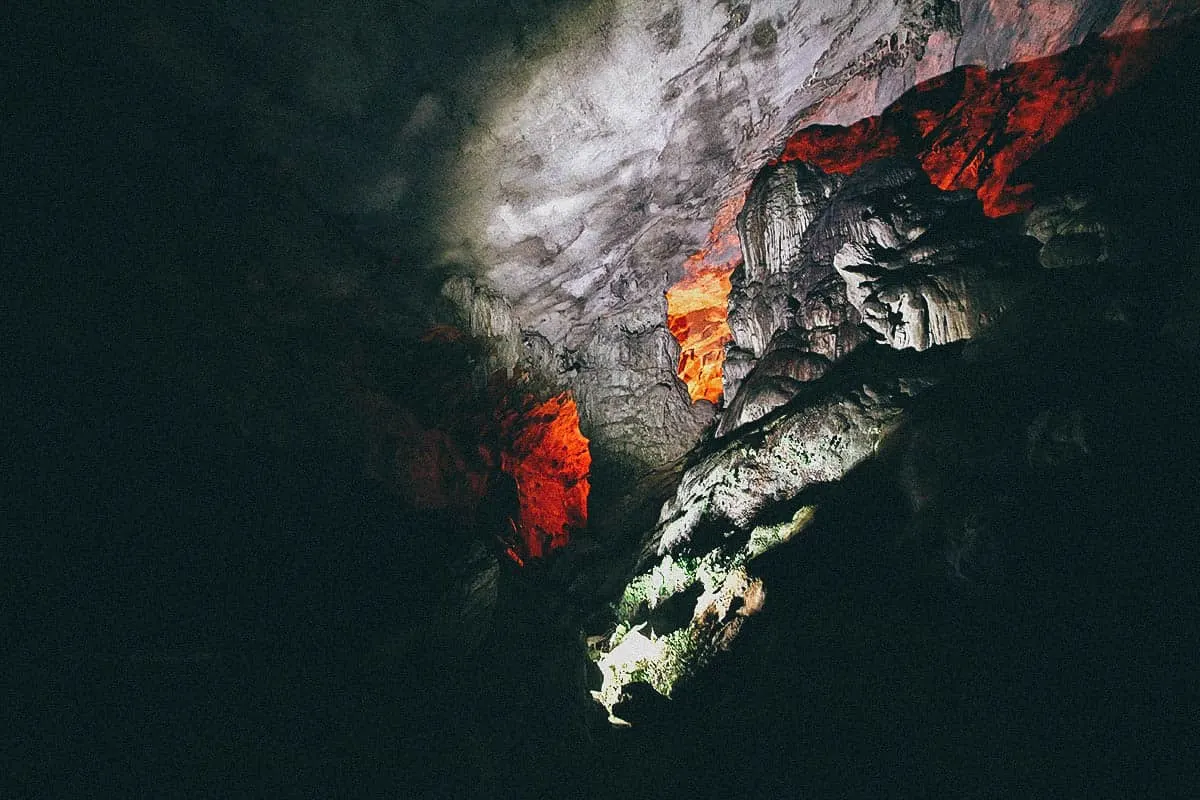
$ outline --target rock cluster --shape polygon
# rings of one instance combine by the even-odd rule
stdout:
[[[818,377],[868,338],[867,329],[892,347],[920,350],[976,336],[1036,279],[1031,242],[985,217],[971,192],[939,192],[916,163],[897,159],[872,162],[845,179],[798,161],[767,167],[754,183],[738,222],[745,264],[734,274],[729,316],[733,339],[727,349],[726,392],[731,401],[716,431],[722,436],[794,398],[803,383]]]
[[[972,192],[941,193],[913,167],[903,184],[874,186],[876,172],[889,170],[888,162],[875,162],[854,175],[863,191],[854,199],[846,217],[852,222],[832,264],[846,282],[847,298],[868,326],[893,347],[921,350],[976,336],[1010,306],[1036,279],[1028,240],[985,218]]]
[[[1036,239],[1041,245],[1038,255],[1039,263],[1047,269],[1059,269],[1086,266],[1110,261],[1120,246],[1114,235],[1113,222],[1094,207],[1090,198],[1079,194],[1068,194],[1041,202],[1026,215],[1024,229],[1026,234]]]
[[[645,556],[649,558],[669,553],[702,551],[710,533],[724,539],[749,530],[766,508],[794,499],[807,488],[838,481],[859,464],[871,457],[898,421],[907,400],[937,382],[944,368],[939,359],[920,359],[873,345],[858,359],[827,379],[811,384],[777,412],[741,429],[685,473],[674,498],[664,504],[657,529],[647,540]]]
[[[617,609],[617,626],[593,654],[605,677],[595,696],[619,719],[626,685],[643,681],[665,694],[726,647],[744,624],[733,598],[753,595],[759,605],[768,590],[753,559],[804,530],[830,497],[841,497],[867,464],[891,487],[892,521],[939,553],[945,580],[973,592],[989,592],[1008,579],[1013,546],[1007,527],[1023,513],[1018,498],[1044,482],[1086,481],[1101,441],[1118,438],[1118,432],[1097,433],[1105,415],[1064,390],[1056,377],[1073,367],[1056,361],[1045,337],[1083,348],[1073,327],[1115,321],[1088,308],[1115,297],[1088,299],[1077,293],[1098,263],[1127,261],[1111,221],[1080,196],[1048,199],[1021,218],[989,219],[972,193],[939,191],[913,161],[883,158],[843,178],[798,161],[769,166],[756,180],[738,222],[745,263],[734,273],[725,389],[732,397],[708,441],[698,448],[653,529],[643,537],[640,558]],[[1017,373],[1027,375],[1018,391],[1007,386]]]
[[[798,535],[813,519],[814,507],[806,501],[805,490],[835,483],[872,456],[901,420],[906,403],[942,378],[946,362],[935,355],[905,353],[874,345],[839,374],[811,384],[781,412],[746,426],[686,471],[674,496],[663,506],[658,524],[643,541],[638,573],[628,582],[617,605],[615,629],[590,653],[604,677],[593,697],[610,711],[610,723],[621,725],[627,721],[618,707],[629,684],[646,683],[668,697],[679,683],[731,645],[747,619],[762,608],[767,589],[756,573],[755,559]]]

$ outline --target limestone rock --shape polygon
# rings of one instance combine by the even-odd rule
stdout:
[[[723,383],[725,398],[735,398],[741,384],[753,369],[755,362],[754,354],[731,343],[726,345],[723,373]]]
[[[811,226],[824,212],[842,182],[839,176],[827,174],[817,168],[801,162],[792,162],[765,168],[753,184],[737,222],[739,235],[743,244],[743,283],[749,285],[766,279],[769,275],[792,271],[804,262],[806,234]]]
[[[766,167],[755,180],[737,224],[742,245],[743,263],[733,274],[728,319],[733,338],[731,346],[761,358],[777,332],[798,328],[804,330],[838,324],[831,318],[844,315],[820,301],[832,297],[834,305],[846,305],[839,291],[828,292],[825,281],[834,276],[826,222],[833,198],[844,180],[798,161]],[[726,383],[726,395],[732,397],[736,392],[736,381]]]
[[[757,420],[776,408],[787,403],[801,391],[803,384],[821,377],[826,373],[831,365],[830,360],[819,354],[793,346],[784,345],[774,348],[758,361],[735,396],[734,400],[723,414],[716,430],[716,436],[722,436],[740,426]]]
[[[610,712],[609,722],[621,728],[639,722],[639,708],[650,712],[659,702],[646,691],[652,689],[661,697],[670,697],[678,685],[710,660],[714,654],[728,649],[748,618],[761,611],[766,595],[762,581],[751,574],[749,565],[753,558],[792,537],[812,519],[808,509],[798,512],[791,521],[736,546],[715,549],[701,556],[675,559],[669,553],[627,583],[616,606],[616,625],[609,636],[600,637],[590,655],[602,675],[601,687],[592,696]],[[670,625],[655,625],[655,621],[668,614],[675,619]]]
[[[985,218],[977,202],[965,192],[947,193],[932,187],[924,175],[914,170],[901,182],[888,187],[868,176],[855,204],[861,208],[846,216],[845,239],[834,256],[834,267],[846,282],[847,299],[860,313],[864,322],[894,348],[924,349],[973,337],[997,319],[1036,279],[1030,268],[1034,256],[1026,238],[1007,233],[1000,225]],[[859,173],[891,170],[885,161],[866,166]]]
[[[387,288],[371,297],[379,309],[422,284],[411,274],[430,268],[440,277],[464,267],[511,305],[515,331],[536,331],[560,353],[586,348],[594,325],[609,314],[652,309],[711,226],[716,210],[743,191],[788,135],[804,124],[848,124],[879,112],[915,83],[969,62],[991,68],[1064,50],[1089,35],[1160,26],[1194,14],[1193,2],[1127,3],[1114,18],[1113,2],[996,4],[921,0],[835,5],[817,2],[727,3],[548,2],[471,4],[434,0],[413,9],[381,0],[337,0],[274,8],[204,4],[183,10],[147,5],[120,17],[113,38],[154,65],[231,132],[267,173],[329,221],[329,231],[352,246],[369,272],[382,264]],[[615,369],[607,395],[623,393],[632,379],[645,378],[636,393],[663,393],[658,374]],[[597,431],[622,428],[620,403],[590,410]],[[407,316],[374,312],[371,322],[390,329]],[[758,356],[770,340],[774,321],[753,335]],[[779,311],[773,289],[756,302],[774,316]]]
[[[663,323],[664,316],[638,313],[612,316],[596,322],[590,341],[573,357],[574,387],[583,413],[582,428],[587,435],[601,446],[610,448],[603,455],[617,459],[634,472],[673,461],[688,451],[715,414],[712,404],[703,401],[692,405],[686,389],[675,374],[674,367],[678,357],[678,345]]]
[[[522,351],[520,324],[509,301],[505,296],[467,276],[457,276],[447,280],[442,286],[441,295],[450,305],[457,322],[469,336],[486,342],[489,350],[489,362],[485,367],[485,375],[497,369],[510,370],[521,359]]]
[[[903,201],[908,187],[927,187],[929,183],[915,163],[888,159],[863,168],[848,178],[828,175],[813,166],[796,161],[767,167],[755,182],[738,222],[743,244],[744,266],[733,274],[729,321],[734,338],[729,353],[739,354],[725,380],[726,395],[732,399],[716,432],[721,436],[786,402],[797,392],[801,383],[823,374],[823,367],[842,359],[868,338],[860,326],[860,313],[834,266],[835,256],[846,243],[869,238],[899,244],[898,234],[878,217],[877,209]],[[766,358],[774,349],[780,352],[759,372],[752,362]],[[786,359],[792,361],[791,375],[780,367]]]
[[[1111,261],[1120,247],[1118,226],[1094,206],[1089,198],[1078,195],[1063,195],[1039,204],[1025,216],[1025,232],[1043,244],[1038,255],[1039,262],[1047,269],[1058,269],[1080,267]]]
[[[831,362],[838,362],[870,338],[861,326],[861,319],[857,311],[847,300],[843,280],[832,271],[826,277],[816,283],[800,301],[796,316],[797,324],[794,334],[804,350],[822,356]]]
[[[674,498],[664,504],[656,530],[648,537],[644,551],[647,556],[693,551],[704,546],[696,536],[715,532],[722,537],[750,529],[758,515],[768,506],[792,499],[807,487],[837,480],[873,454],[885,436],[901,418],[904,401],[936,382],[942,370],[941,363],[899,353],[871,352],[877,363],[869,378],[864,378],[857,365],[804,388],[784,409],[745,427],[685,473]]]
[[[753,398],[752,386],[794,385],[799,393],[783,410],[741,427],[721,445],[686,470],[673,498],[663,506],[657,526],[644,539],[641,559],[615,607],[615,624],[608,635],[598,638],[590,655],[604,677],[593,697],[610,711],[610,722],[621,727],[637,720],[629,685],[647,684],[661,695],[671,696],[679,683],[705,665],[714,654],[728,649],[748,620],[769,602],[770,590],[756,573],[755,558],[796,537],[815,517],[816,510],[800,496],[805,488],[837,481],[874,454],[885,437],[901,420],[906,402],[940,379],[948,362],[938,354],[903,353],[877,346],[820,381],[804,384],[796,379],[813,378],[805,369],[823,372],[829,364],[782,346],[761,361],[740,395]]]

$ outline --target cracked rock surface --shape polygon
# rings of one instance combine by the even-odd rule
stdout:
[[[805,381],[812,380],[865,341],[868,328],[893,347],[922,350],[975,336],[1038,277],[1032,241],[985,217],[971,192],[947,193],[934,188],[917,164],[895,158],[872,162],[844,179],[798,161],[767,167],[756,180],[738,221],[745,261],[733,276],[729,318],[733,339],[727,349],[731,366],[724,385],[731,401],[716,430],[721,436],[787,402]]]
[[[748,530],[759,514],[771,506],[794,499],[805,489],[838,480],[872,455],[900,418],[905,401],[937,382],[943,367],[939,358],[922,359],[874,346],[856,363],[804,388],[788,405],[716,444],[714,450],[685,472],[675,496],[663,506],[658,526],[644,544],[644,555],[704,551],[707,535],[729,536]],[[873,364],[869,374],[864,365]]]

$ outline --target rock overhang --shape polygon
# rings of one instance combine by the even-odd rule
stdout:
[[[557,347],[573,351],[607,347],[605,316],[664,314],[663,294],[690,268],[707,266],[701,249],[719,210],[742,196],[759,169],[781,151],[784,141],[801,126],[850,123],[879,112],[916,83],[968,63],[995,69],[1016,61],[1054,54],[1095,34],[1111,35],[1168,24],[1190,13],[1172,3],[1077,4],[1068,11],[1031,2],[1022,10],[987,2],[851,4],[835,12],[813,2],[761,4],[675,5],[662,11],[612,3],[577,49],[565,49],[523,67],[527,80],[499,88],[448,180],[453,222],[444,229],[448,242],[468,242],[482,281],[511,299],[514,315]],[[594,435],[602,440],[612,433],[600,403],[583,413]],[[660,385],[673,365],[641,366],[611,382],[625,385],[638,370]]]
[[[592,19],[591,39],[527,67],[525,82],[499,88],[455,163],[446,190],[453,198],[443,231],[447,254],[457,255],[465,240],[489,284],[511,296],[526,322],[567,347],[582,344],[597,316],[639,304],[654,303],[679,274],[687,254],[701,243],[718,204],[741,189],[771,154],[795,117],[828,94],[840,74],[862,69],[863,54],[919,14],[911,3],[862,4],[834,17],[817,2],[761,4],[680,4],[658,9],[630,3],[611,4],[609,15]],[[613,288],[632,278],[641,286],[656,288],[633,298],[617,296]],[[526,242],[540,243],[537,261],[530,260]],[[663,240],[676,242],[675,252],[663,252]]]
[[[675,376],[677,354],[646,320],[665,322],[664,292],[682,276],[688,258],[702,248],[719,210],[739,199],[759,170],[797,129],[812,124],[848,124],[880,111],[914,84],[968,63],[990,68],[1063,50],[1091,34],[1115,34],[1170,24],[1196,12],[1185,3],[1156,0],[1033,2],[1019,6],[987,0],[901,0],[830,7],[819,1],[642,4],[617,0],[460,8],[441,2],[415,12],[378,3],[334,5],[314,15],[304,3],[273,14],[251,5],[233,11],[212,7],[199,30],[167,12],[145,9],[133,18],[133,41],[237,126],[275,174],[372,251],[386,270],[421,274],[362,284],[369,290],[424,292],[443,275],[466,273],[508,303],[512,330],[536,334],[556,352],[546,362],[572,365],[551,376],[576,388],[585,432],[596,442],[634,450],[649,438],[650,463],[679,456],[695,443],[712,411],[693,406]],[[637,330],[645,363],[626,364],[608,354],[610,336]],[[642,395],[663,405],[640,430],[627,410]]]

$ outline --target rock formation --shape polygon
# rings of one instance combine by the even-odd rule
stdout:
[[[921,349],[973,337],[998,318],[1034,281],[1031,247],[1020,236],[1005,235],[999,227],[985,219],[972,194],[943,193],[930,186],[920,171],[911,167],[906,181],[897,176],[877,185],[876,171],[891,171],[887,162],[877,162],[860,169],[856,195],[846,213],[845,238],[834,256],[833,265],[846,282],[847,298],[867,325],[893,347]]]
[[[738,226],[746,260],[734,273],[728,320],[733,337],[726,352],[732,363],[725,390],[732,399],[716,431],[720,436],[760,416],[793,397],[803,381],[814,379],[864,341],[860,322],[893,347],[922,350],[975,336],[1037,280],[1032,244],[985,217],[973,193],[945,193],[933,187],[917,163],[881,159],[846,177],[829,175],[801,161],[767,167],[749,192]]]
[[[701,245],[717,210],[737,198],[795,131],[813,124],[849,124],[880,111],[914,84],[968,63],[993,68],[1062,51],[1091,34],[1118,35],[1185,19],[1193,10],[1183,3],[1085,2],[1074,5],[1028,3],[1015,10],[998,3],[916,0],[831,10],[809,2],[717,3],[545,2],[467,9],[442,1],[422,7],[420,24],[398,19],[389,3],[357,2],[265,12],[202,7],[187,19],[148,7],[121,16],[129,46],[194,95],[201,106],[236,131],[245,151],[411,288],[410,274],[434,264],[434,280],[466,272],[508,302],[514,328],[549,342],[555,365],[593,351],[587,362],[602,365],[580,390],[587,436],[616,453],[630,450],[620,398],[650,394],[664,424],[682,422],[690,433],[644,429],[652,445],[636,459],[649,464],[677,456],[695,441],[707,411],[689,411],[687,398],[666,389],[675,356],[668,347],[642,347],[642,361],[614,366],[605,354],[612,329],[646,332],[648,315],[661,317],[661,294],[676,282],[689,254]],[[363,283],[330,275],[332,282],[370,302],[378,301]]]
[[[938,359],[914,360],[876,350],[824,379],[807,386],[773,414],[738,432],[684,474],[674,499],[664,505],[658,526],[650,539],[657,554],[687,552],[698,534],[732,536],[747,529],[771,505],[790,502],[806,489],[839,480],[872,455],[899,420],[906,400],[937,382],[942,368]]]

